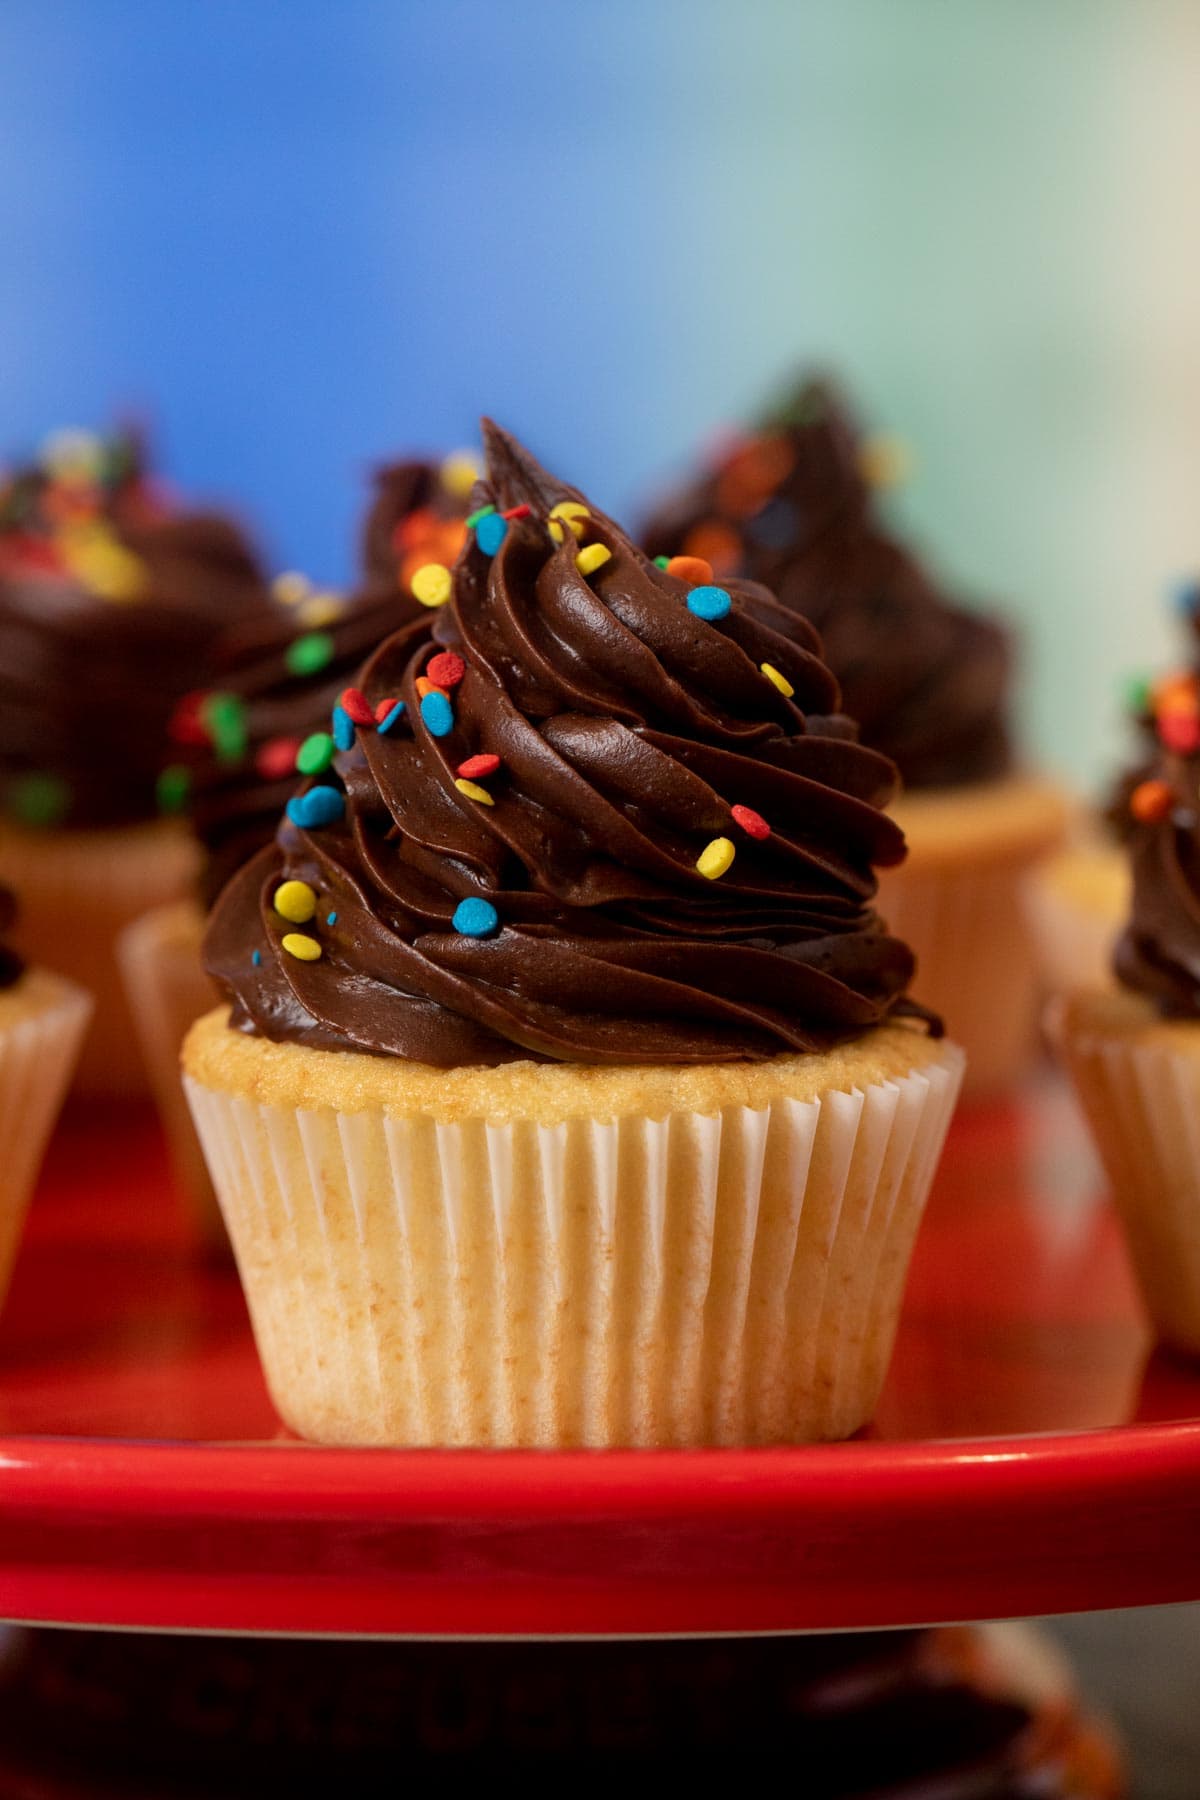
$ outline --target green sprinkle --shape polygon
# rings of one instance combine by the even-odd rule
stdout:
[[[57,823],[67,814],[71,798],[70,787],[60,777],[46,773],[33,773],[20,777],[11,784],[7,797],[8,807],[13,816],[23,823],[32,826],[49,826]]]
[[[296,769],[300,774],[315,775],[325,772],[332,763],[335,747],[333,737],[327,732],[315,732],[303,741],[296,755]]]
[[[214,692],[206,697],[200,708],[200,716],[221,763],[239,763],[246,754],[248,740],[244,702],[237,696],[230,693]]]
[[[473,529],[477,523],[485,517],[495,513],[497,508],[492,504],[488,504],[469,514],[465,520],[466,529]]]
[[[181,813],[187,805],[190,792],[191,782],[188,769],[182,763],[166,766],[159,774],[156,784],[156,798],[159,812],[170,815]]]
[[[310,675],[318,672],[329,664],[335,653],[334,638],[326,631],[314,631],[298,637],[289,645],[285,655],[285,663],[289,672],[295,675]]]
[[[1123,704],[1126,710],[1137,717],[1145,714],[1150,708],[1152,685],[1151,678],[1143,674],[1127,679],[1123,687]]]
[[[654,565],[658,568],[664,570],[668,567],[670,559],[667,555],[661,555],[654,558]]]

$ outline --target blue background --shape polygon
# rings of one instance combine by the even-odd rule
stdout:
[[[57,424],[99,425],[131,405],[151,419],[167,470],[183,488],[238,504],[264,536],[273,560],[344,580],[371,462],[412,448],[440,452],[471,441],[478,412],[489,409],[618,515],[715,425],[749,410],[803,359],[830,362],[847,377],[870,419],[914,442],[916,477],[893,504],[950,575],[1019,619],[1027,652],[1020,706],[1032,753],[1092,781],[1119,750],[1118,676],[1169,654],[1173,631],[1160,596],[1200,562],[1200,238],[1194,228],[1200,141],[1193,73],[1200,58],[1200,8],[1154,0],[609,0],[563,6],[551,0],[3,0],[0,20],[0,443],[19,454]]]

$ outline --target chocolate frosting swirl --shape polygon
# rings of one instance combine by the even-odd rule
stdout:
[[[1159,681],[1147,707],[1138,713],[1143,744],[1153,744],[1152,759],[1140,758],[1135,772],[1120,787],[1113,804],[1124,815],[1116,820],[1131,862],[1133,880],[1130,918],[1114,952],[1114,970],[1121,984],[1148,997],[1166,1017],[1200,1018],[1200,812],[1196,809],[1200,787],[1200,676],[1186,671]]]
[[[442,461],[409,460],[392,463],[376,471],[373,498],[361,533],[362,585],[348,596],[316,592],[302,576],[284,575],[273,585],[273,602],[236,621],[218,642],[215,695],[192,695],[176,727],[192,825],[206,852],[201,879],[201,901],[209,908],[234,871],[273,839],[279,816],[295,784],[295,754],[310,734],[329,728],[331,711],[367,656],[394,630],[424,611],[410,588],[415,571],[429,562],[453,561],[462,545],[469,485],[463,486],[465,455]],[[205,703],[217,696],[236,724],[231,735],[205,726]]]
[[[473,498],[507,516],[502,541],[489,556],[474,533],[455,567],[449,605],[388,638],[366,665],[359,683],[372,707],[394,696],[407,710],[388,733],[366,728],[336,764],[345,816],[326,826],[283,825],[277,843],[234,877],[210,919],[205,963],[232,1002],[235,1027],[319,1047],[396,1055],[443,1067],[532,1057],[594,1063],[705,1062],[825,1048],[913,1006],[904,999],[914,960],[872,912],[876,866],[901,860],[904,839],[880,808],[894,790],[895,768],[855,740],[814,632],[755,585],[732,582],[724,617],[699,617],[687,583],[655,568],[606,517],[540,468],[512,439],[485,421],[488,479]],[[299,933],[274,908],[282,879],[306,883],[315,909]],[[720,878],[707,880],[697,861],[721,844],[737,852]],[[581,509],[582,547],[551,511],[564,502]],[[452,651],[435,669],[449,692],[420,694],[432,654]],[[480,779],[457,787],[463,761]]]
[[[89,438],[72,459],[33,464],[0,485],[0,810],[26,824],[105,827],[154,818],[167,721],[180,695],[203,682],[220,628],[234,613],[263,602],[265,585],[253,552],[235,525],[216,515],[174,512],[146,475],[137,441],[118,437],[106,444]]]
[[[17,908],[15,896],[9,888],[0,883],[0,991],[13,986],[23,971],[24,963],[13,947],[5,941],[16,920]]]
[[[296,785],[296,755],[309,735],[329,728],[332,710],[371,649],[422,609],[391,583],[364,589],[350,596],[297,592],[295,576],[279,584],[272,604],[255,609],[223,636],[216,652],[215,688],[208,696],[192,696],[172,724],[181,768],[186,771],[189,820],[206,853],[200,881],[202,903],[209,908],[233,873],[273,840],[281,812]],[[231,740],[205,725],[206,701],[218,700],[236,721]]]
[[[647,521],[641,540],[652,554],[697,554],[711,561],[718,574],[735,573],[763,583],[817,627],[848,712],[858,720],[863,741],[894,759],[908,788],[955,786],[1002,776],[1012,764],[1006,716],[1012,657],[1009,636],[999,625],[951,603],[916,557],[879,522],[868,473],[870,457],[848,408],[830,382],[808,378],[751,438],[741,441]]]

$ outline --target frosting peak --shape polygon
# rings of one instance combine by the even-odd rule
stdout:
[[[864,440],[849,409],[831,381],[807,378],[766,416],[757,430],[725,444],[706,471],[662,506],[646,525],[642,540],[651,551],[692,553],[708,559],[718,570],[759,580],[820,631],[826,658],[841,683],[846,709],[859,723],[863,740],[893,758],[908,787],[953,786],[1005,774],[1011,761],[1006,719],[1012,653],[1006,633],[996,624],[952,603],[913,554],[881,524],[873,491],[881,472],[878,445]]]
[[[813,630],[756,585],[656,567],[609,519],[486,420],[487,475],[471,496],[470,535],[454,568],[423,568],[414,582],[432,610],[383,642],[357,681],[355,740],[326,775],[293,799],[277,842],[231,883],[210,922],[207,965],[233,1001],[233,1023],[271,1037],[449,1065],[535,1057],[597,1063],[702,1062],[828,1047],[904,1009],[913,957],[871,911],[876,867],[902,858],[903,836],[880,809],[895,787],[893,766],[856,742]]]

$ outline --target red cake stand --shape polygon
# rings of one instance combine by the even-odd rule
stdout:
[[[872,1434],[851,1444],[769,1451],[573,1453],[347,1451],[307,1448],[281,1431],[263,1387],[236,1276],[195,1258],[150,1113],[69,1114],[50,1153],[0,1334],[0,1616],[14,1620],[228,1632],[448,1636],[756,1633],[872,1627],[1110,1607],[1200,1597],[1200,1372],[1152,1352],[1116,1229],[1068,1095],[1047,1076],[1015,1104],[965,1114],[956,1122],[918,1251],[894,1364]]]

